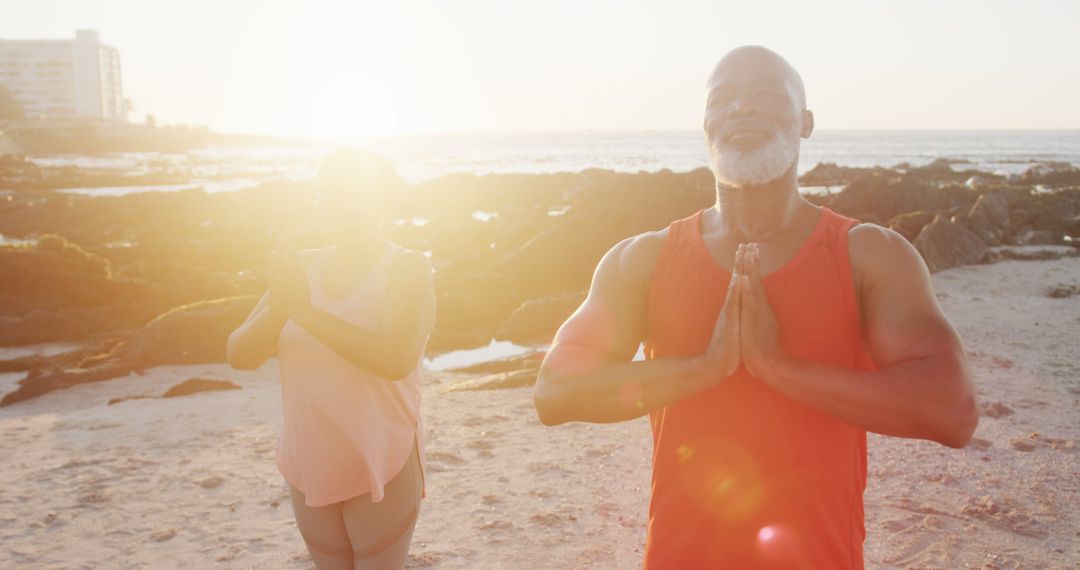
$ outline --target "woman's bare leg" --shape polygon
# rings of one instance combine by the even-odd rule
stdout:
[[[383,500],[373,504],[369,493],[343,502],[342,514],[345,528],[352,546],[354,570],[399,570],[404,566],[419,510],[422,493],[422,477],[415,446],[413,451],[402,470],[385,486]]]
[[[305,504],[303,493],[290,485],[293,509],[299,531],[317,568],[321,570],[353,570],[353,555],[351,543],[343,521],[342,512],[342,502],[320,507],[310,507]]]

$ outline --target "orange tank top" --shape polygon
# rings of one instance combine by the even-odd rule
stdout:
[[[742,367],[719,385],[653,412],[650,417],[654,441],[652,487],[644,566],[650,568],[863,568],[862,546],[865,534],[862,496],[866,479],[866,432],[797,402],[764,385]],[[863,343],[846,237],[855,221],[823,207],[814,230],[794,256],[784,266],[762,278],[767,296],[780,325],[782,347],[792,357],[850,368],[872,369],[873,363]],[[713,260],[701,236],[701,211],[672,223],[650,283],[646,359],[700,355],[705,349],[725,298],[730,274]]]

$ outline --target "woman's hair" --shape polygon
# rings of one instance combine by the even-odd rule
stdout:
[[[376,153],[356,148],[342,148],[330,152],[322,161],[318,176],[320,183],[338,191],[342,190],[360,192],[392,199],[404,188],[405,183],[387,159]]]

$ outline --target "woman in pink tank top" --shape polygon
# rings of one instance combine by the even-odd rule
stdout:
[[[422,424],[420,418],[420,364],[434,321],[435,301],[431,265],[426,256],[384,240],[379,229],[394,192],[403,185],[390,164],[378,155],[346,148],[325,157],[317,181],[317,226],[332,245],[297,252],[289,234],[282,235],[271,257],[270,286],[247,320],[229,338],[227,350],[231,366],[242,369],[256,369],[277,349],[284,419],[276,450],[277,468],[289,485],[298,528],[317,568],[402,568],[424,492]]]

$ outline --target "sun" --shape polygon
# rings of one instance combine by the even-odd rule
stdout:
[[[309,127],[311,133],[319,135],[351,138],[395,134],[400,130],[398,110],[393,96],[382,84],[358,73],[341,73],[320,86],[312,99],[309,114]]]

